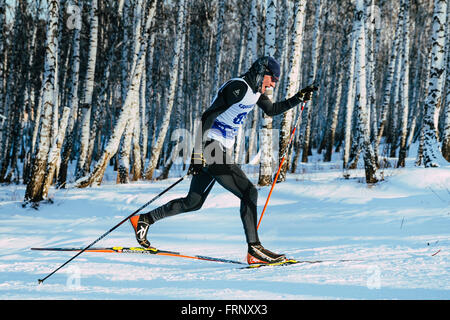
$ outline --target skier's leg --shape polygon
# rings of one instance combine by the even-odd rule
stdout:
[[[241,169],[236,165],[211,165],[207,169],[221,185],[241,199],[241,206],[240,210],[248,247],[247,261],[249,264],[260,263],[273,263],[285,260],[285,255],[272,252],[264,248],[260,243],[257,231],[257,190]]]
[[[200,209],[208,195],[215,181],[209,174],[203,172],[192,177],[189,193],[186,197],[175,199],[145,214],[135,216],[129,219],[135,231],[136,238],[139,244],[144,247],[150,247],[150,243],[147,239],[147,235],[149,226],[158,220],[181,213]]]
[[[231,192],[241,200],[240,212],[246,238],[248,243],[259,243],[258,233],[256,228],[257,222],[257,189],[247,177],[243,171],[236,165],[218,164],[214,164],[209,166],[207,170],[223,187]]]
[[[152,222],[181,213],[199,210],[206,199],[215,181],[209,174],[203,172],[192,177],[190,189],[186,197],[172,200],[165,204],[147,213]]]

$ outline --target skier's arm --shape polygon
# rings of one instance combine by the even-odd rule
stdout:
[[[286,100],[279,102],[274,103],[264,94],[261,95],[257,103],[259,107],[261,107],[266,114],[270,116],[274,116],[283,113],[296,106],[301,102],[306,102],[310,100],[313,92],[318,90],[317,86],[313,84],[302,89],[296,94],[290,98]]]
[[[294,95],[294,96],[286,100],[279,102],[274,103],[264,94],[262,94],[259,99],[257,103],[260,108],[269,116],[273,116],[281,114],[296,106],[302,102],[302,99],[297,96],[299,95]]]

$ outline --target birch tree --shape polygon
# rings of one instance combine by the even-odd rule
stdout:
[[[261,154],[258,184],[262,186],[269,185],[272,181],[272,117],[262,114],[262,125],[260,141]],[[266,10],[265,48],[265,55],[274,57],[275,53],[276,18],[276,13],[277,5],[276,0],[269,0]],[[268,88],[266,94],[271,99],[273,99],[273,91]]]
[[[402,0],[401,6],[403,6],[404,17],[403,28],[403,38],[402,61],[403,59],[401,74],[401,104],[400,139],[400,143],[399,158],[397,166],[400,167],[404,167],[407,154],[407,134],[408,124],[409,102],[409,73],[410,45],[410,23],[409,4],[409,0]]]
[[[145,31],[139,42],[140,48],[134,67],[131,71],[130,84],[120,115],[112,132],[108,142],[99,160],[90,174],[77,180],[74,185],[77,187],[86,187],[95,183],[99,185],[101,182],[105,171],[110,159],[115,155],[118,149],[120,141],[129,118],[136,102],[139,98],[138,92],[142,75],[144,71],[145,59],[145,53],[147,49],[148,42],[151,23],[155,13],[156,1],[152,1],[147,7],[145,16],[147,20],[146,19]]]
[[[308,78],[308,84],[312,84],[315,80],[318,66],[319,45],[320,29],[320,24],[322,13],[321,15],[323,6],[325,0],[317,0],[315,10],[315,20],[312,38],[313,42],[311,48],[311,63],[310,72]],[[311,127],[312,107],[313,101],[310,101],[305,108],[305,122],[303,139],[303,143],[302,162],[308,162],[308,156],[310,147]]]
[[[130,114],[131,116],[128,120],[119,152],[119,161],[117,179],[117,183],[129,183],[130,154],[132,145],[133,136],[135,132],[135,127],[140,120],[139,118],[139,114],[140,95],[137,101],[133,101],[133,109]],[[134,39],[135,47],[132,48],[134,57],[133,61],[136,62],[139,54],[139,42],[138,40],[141,36],[142,14],[143,0],[136,1],[136,5],[134,13],[135,19],[134,24]],[[144,62],[146,59],[144,55]],[[141,87],[139,85],[138,91]]]
[[[59,0],[51,0],[48,4],[48,15],[46,35],[46,47],[45,56],[44,77],[42,87],[42,105],[43,111],[39,142],[39,146],[36,152],[35,157],[31,171],[30,179],[27,185],[24,199],[25,203],[30,202],[37,203],[43,199],[43,186],[49,150],[51,141],[52,115],[54,106],[57,102],[57,91],[56,84],[58,49],[58,37],[57,35],[59,19]]]
[[[258,47],[257,43],[258,37],[258,22],[259,0],[252,0],[251,4],[249,20],[249,25],[247,37],[247,44],[246,71],[251,67],[252,62],[256,60],[258,56]],[[251,111],[252,115],[252,119],[249,137],[249,142],[247,156],[248,154],[248,162],[256,154],[257,138],[257,129],[259,117],[259,108],[255,108]]]
[[[77,179],[85,175],[86,173],[85,162],[87,157],[90,135],[90,129],[92,105],[94,86],[96,62],[97,55],[98,39],[98,4],[97,0],[91,0],[90,13],[90,29],[89,44],[88,63],[83,91],[83,96],[81,104],[82,115],[81,116],[81,132],[80,151],[75,174]]]
[[[178,5],[179,9],[176,27],[177,25],[174,53],[173,53],[170,71],[170,82],[167,99],[167,105],[159,132],[157,140],[151,151],[151,156],[149,165],[145,173],[145,179],[151,179],[156,168],[166,136],[169,126],[175,95],[177,89],[178,69],[182,41],[185,30],[184,18],[185,8],[185,0],[179,0]]]
[[[386,126],[387,118],[388,113],[391,99],[391,95],[392,87],[394,79],[395,72],[398,64],[398,55],[400,43],[400,35],[402,31],[403,19],[403,7],[401,7],[395,30],[394,38],[389,59],[389,63],[386,74],[386,79],[383,93],[380,113],[380,117],[378,127],[377,137],[375,143],[375,148],[378,148]]]
[[[219,0],[218,8],[217,13],[217,23],[216,40],[215,57],[216,55],[215,64],[214,74],[213,87],[213,93],[214,95],[219,85],[220,79],[221,68],[223,40],[223,32],[224,22],[225,4],[226,0]]]
[[[80,45],[81,23],[81,7],[75,6],[70,9],[74,19],[70,27],[73,31],[71,67],[70,86],[68,97],[67,107],[71,110],[67,124],[65,141],[62,150],[60,168],[58,176],[57,187],[64,187],[66,182],[68,165],[74,142],[74,131],[76,119],[77,119],[79,98],[78,94],[79,82],[80,60]]]
[[[302,52],[303,30],[305,22],[305,12],[306,2],[302,0],[300,1],[296,1],[294,5],[294,29],[291,35],[291,39],[292,47],[289,51],[288,69],[287,80],[286,97],[290,97],[298,92],[298,86],[300,78],[300,68],[302,61]],[[291,109],[283,114],[280,133],[280,139],[279,162],[281,160],[282,155],[288,152],[287,147],[291,133],[295,110]],[[286,173],[288,165],[288,161],[286,161],[281,169],[278,181],[285,181],[286,177]]]
[[[446,95],[444,108],[443,115],[445,118],[443,129],[442,140],[442,154],[445,159],[450,163],[450,25],[450,5],[447,3],[447,30],[446,51],[447,55],[446,66]]]
[[[369,130],[369,126],[367,114],[367,93],[366,86],[367,82],[366,77],[366,49],[364,21],[364,13],[365,9],[364,0],[357,0],[356,5],[354,22],[355,26],[356,49],[355,56],[356,59],[355,64],[356,79],[355,90],[356,103],[355,107],[357,111],[357,131],[359,131],[357,135],[359,139],[358,144],[362,147],[364,158],[365,174],[367,183],[372,183],[377,182],[376,173],[376,167],[373,150],[370,141]]]
[[[423,128],[422,126],[424,140],[423,153],[423,162],[426,167],[437,167],[447,162],[442,156],[438,142],[436,120],[435,120],[439,113],[440,105],[443,99],[443,91],[442,93],[445,66],[444,62],[445,50],[445,35],[447,16],[447,0],[435,0],[434,5],[433,21],[431,39],[432,37],[432,47],[429,74],[430,72],[423,122]]]
[[[350,155],[351,141],[352,119],[355,100],[355,85],[355,66],[356,50],[357,42],[356,31],[357,24],[354,22],[353,24],[351,46],[350,47],[350,56],[349,60],[350,62],[348,76],[348,80],[347,99],[345,115],[344,143],[343,168],[345,169],[348,167]]]
[[[4,63],[6,56],[5,31],[5,27],[6,23],[5,18],[6,5],[5,0],[0,0],[0,155],[3,154],[3,144],[1,143],[3,139],[4,125],[6,117],[5,115],[4,100],[4,89],[5,67]]]

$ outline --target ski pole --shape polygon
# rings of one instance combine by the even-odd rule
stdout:
[[[38,279],[38,283],[41,284],[47,279],[55,273],[73,260],[91,247],[110,233],[116,229],[126,221],[146,207],[167,192],[181,182],[188,175],[185,175],[178,180],[170,186],[161,192],[156,196],[152,199],[143,205],[131,214],[116,225],[102,235],[90,244],[60,266],[52,272],[42,279]]]
[[[266,209],[273,190],[276,183],[282,167],[284,163],[291,143],[295,134],[296,130],[297,127],[300,121],[303,110],[307,103],[308,102],[303,102],[301,108],[298,118],[291,133],[290,138],[287,145],[283,155],[281,159],[279,167],[274,179],[268,196],[265,203],[264,207],[257,225],[257,230],[258,230],[262,219]]]

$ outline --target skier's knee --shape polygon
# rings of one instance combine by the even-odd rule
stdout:
[[[255,186],[253,185],[249,188],[248,195],[249,201],[253,204],[257,205],[258,192]]]

